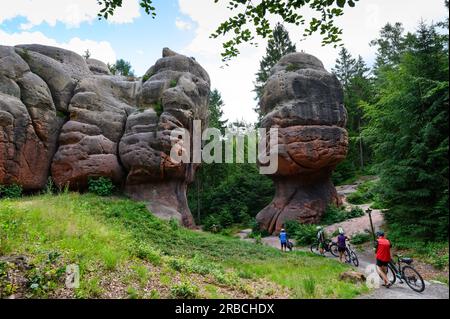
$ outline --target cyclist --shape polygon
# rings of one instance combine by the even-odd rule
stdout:
[[[391,242],[385,238],[385,235],[383,231],[379,231],[376,233],[377,239],[375,243],[376,255],[376,261],[377,271],[379,275],[380,275],[384,282],[383,287],[390,288],[391,284],[388,279],[387,274],[387,267],[391,260],[391,254],[390,250],[392,246]]]
[[[285,229],[281,229],[281,231],[279,235],[280,242],[282,251],[286,251],[288,239],[287,233],[286,233]]]
[[[323,255],[324,255],[325,243],[325,234],[323,229],[322,226],[317,226],[316,228],[318,232],[317,233],[317,237],[319,249],[320,254]]]
[[[337,238],[337,242],[339,255],[339,259],[342,263],[346,262],[345,259],[345,252],[347,249],[346,242],[349,238],[346,236],[344,231],[343,228],[339,227],[339,234]]]

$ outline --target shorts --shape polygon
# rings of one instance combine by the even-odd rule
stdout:
[[[346,247],[338,247],[338,252],[341,252],[342,253],[346,251]]]
[[[376,259],[376,265],[380,267],[385,267],[389,265],[389,260],[388,262],[382,261],[378,259]]]
[[[287,246],[287,242],[281,242],[281,246],[282,248],[286,248]]]

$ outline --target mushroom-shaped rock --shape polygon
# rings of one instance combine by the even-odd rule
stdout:
[[[275,173],[270,176],[275,183],[276,193],[272,202],[259,213],[256,218],[261,228],[273,233],[279,231],[287,221],[293,220],[303,223],[317,223],[330,203],[339,204],[339,198],[330,177],[336,165],[346,157],[348,146],[348,136],[345,128],[347,115],[343,102],[343,90],[337,78],[326,71],[321,62],[313,56],[305,53],[292,53],[285,56],[272,68],[270,76],[264,90],[260,105],[263,112],[262,128],[278,128],[278,167]]]

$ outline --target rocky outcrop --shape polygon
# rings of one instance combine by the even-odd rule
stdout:
[[[31,70],[26,60],[21,57],[22,49],[0,46],[0,184],[20,184],[26,189],[34,190],[43,188],[47,181],[51,160],[56,148],[58,132],[62,122],[58,117],[50,88],[42,78]]]
[[[38,45],[21,45],[14,47],[0,46],[0,184],[20,184],[25,190],[38,190],[44,187],[50,175],[58,186],[69,185],[72,189],[85,190],[89,178],[104,176],[123,187],[132,198],[148,202],[151,210],[160,217],[177,219],[187,226],[193,226],[194,222],[186,201],[186,185],[193,180],[196,168],[193,164],[174,164],[169,156],[173,141],[170,136],[173,129],[182,128],[192,131],[193,119],[206,120],[210,87],[209,75],[195,60],[178,54],[168,49],[164,49],[162,58],[152,66],[142,80],[119,76],[112,76],[104,63],[94,59],[85,59],[73,52],[57,48]]]
[[[303,53],[293,53],[284,56],[272,70],[261,100],[261,109],[265,115],[262,120],[262,128],[278,128],[278,170],[271,177],[275,183],[276,193],[272,202],[256,216],[261,228],[273,233],[279,231],[287,220],[294,220],[304,223],[317,223],[330,203],[340,204],[334,185],[331,181],[331,174],[335,166],[347,156],[348,138],[345,128],[347,115],[343,102],[343,90],[337,78],[325,70],[322,63],[316,57]]]
[[[192,164],[174,163],[169,156],[172,146],[171,135],[172,131],[179,128],[186,129],[192,133],[193,120],[197,119],[205,121],[207,117],[208,101],[210,86],[209,77],[203,68],[194,60],[165,49],[162,57],[146,74],[139,100],[139,109],[128,117],[124,135],[121,140],[119,150],[122,162],[128,173],[125,190],[131,197],[140,200],[148,201],[150,210],[163,218],[174,218],[181,221],[185,226],[193,226],[194,222],[187,204],[186,194],[187,184],[193,181],[196,165]]]

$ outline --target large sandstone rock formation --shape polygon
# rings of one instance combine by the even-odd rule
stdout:
[[[0,46],[0,184],[21,184],[25,190],[38,190],[44,188],[50,175],[58,186],[68,185],[74,189],[85,190],[89,178],[105,176],[124,188],[131,197],[148,202],[149,208],[157,215],[164,218],[176,218],[187,226],[195,225],[186,202],[186,185],[193,180],[196,166],[191,164],[174,164],[169,157],[172,142],[169,135],[174,128],[192,129],[193,119],[206,120],[207,116],[210,83],[208,74],[194,59],[183,56],[167,49],[163,49],[163,57],[152,66],[142,80],[112,75],[104,63],[94,59],[86,60],[74,52],[52,47],[37,45],[22,45],[14,47]]]
[[[262,120],[262,128],[278,128],[278,142],[279,146],[278,169],[271,177],[276,185],[276,193],[272,202],[256,216],[261,228],[271,232],[278,232],[287,220],[295,220],[304,223],[315,223],[319,221],[329,203],[339,204],[339,200],[334,186],[331,181],[331,174],[335,166],[347,156],[348,138],[345,128],[347,115],[343,102],[343,90],[337,78],[325,70],[323,65],[316,57],[303,53],[293,53],[284,56],[271,71],[271,75],[266,85],[260,106],[265,115]]]

